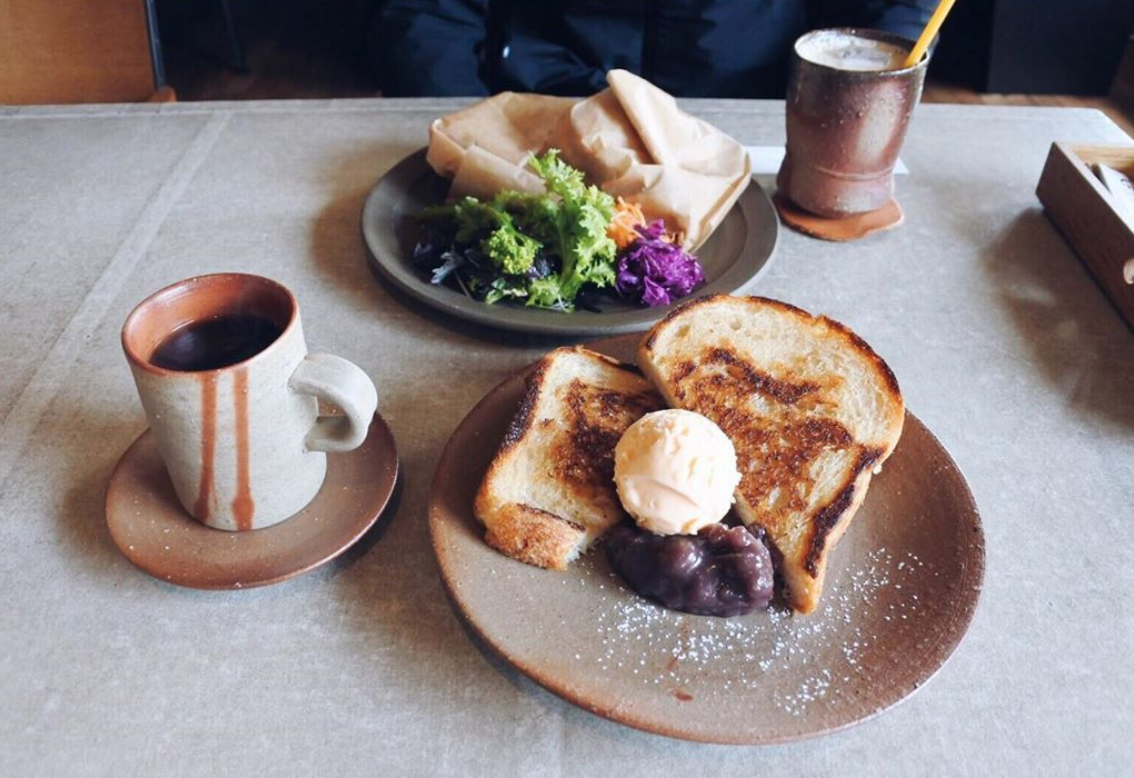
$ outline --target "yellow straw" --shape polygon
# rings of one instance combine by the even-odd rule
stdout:
[[[903,67],[911,67],[918,63],[924,55],[932,41],[939,31],[947,15],[954,4],[955,0],[941,0],[906,60]]]

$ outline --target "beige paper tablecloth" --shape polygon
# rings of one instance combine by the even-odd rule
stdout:
[[[0,768],[0,776],[417,776],[887,776],[1120,775],[1134,763],[1134,616],[1126,601],[1134,587],[1134,338],[1041,213],[1033,192],[1051,139],[1118,143],[1124,136],[1098,112],[1064,109],[921,106],[902,154],[913,173],[897,182],[907,221],[899,231],[844,246],[817,243],[788,232],[759,291],[847,322],[885,356],[900,380],[909,406],[939,436],[965,470],[984,517],[988,548],[986,589],[969,637],[943,671],[909,702],[856,729],[819,740],[766,749],[711,747],[671,741],[606,722],[559,700],[478,651],[449,610],[429,548],[425,508],[434,464],[452,429],[485,391],[548,345],[495,334],[427,313],[377,284],[367,266],[357,222],[365,193],[392,164],[425,143],[427,123],[460,102],[376,100],[0,110]],[[103,488],[118,457],[145,424],[118,342],[118,326],[137,299],[182,276],[218,270],[250,271],[278,278],[299,294],[309,345],[354,359],[372,375],[401,450],[406,479],[401,505],[383,533],[343,560],[290,583],[243,592],[205,593],[172,588],[137,571],[116,552],[103,522]],[[681,104],[751,146],[783,142],[781,103],[692,101]]]

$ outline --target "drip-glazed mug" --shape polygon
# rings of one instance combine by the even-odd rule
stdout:
[[[252,530],[274,525],[296,514],[315,497],[322,485],[327,469],[326,452],[350,451],[363,443],[378,403],[374,384],[359,367],[339,357],[307,352],[297,301],[289,290],[275,281],[252,275],[228,273],[189,278],[162,289],[141,302],[125,321],[121,341],[152,431],[179,500],[189,514],[210,527],[223,530]],[[319,399],[338,407],[342,415],[319,416]]]

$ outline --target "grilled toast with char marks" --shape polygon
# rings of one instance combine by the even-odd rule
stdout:
[[[896,379],[886,364],[864,341],[840,323],[771,299],[714,296],[694,300],[669,314],[646,335],[639,349],[638,364],[672,406],[699,412],[716,422],[735,444],[742,478],[736,494],[736,509],[745,523],[766,529],[793,609],[806,614],[816,608],[823,586],[827,554],[841,536],[863,500],[873,472],[894,450],[904,423],[904,405]]]
[[[558,348],[543,358],[528,377],[526,393],[475,498],[475,515],[487,528],[485,542],[509,556],[536,566],[560,570],[625,516],[613,484],[614,448],[625,429],[645,413],[663,408],[662,399],[637,368],[580,347]]]

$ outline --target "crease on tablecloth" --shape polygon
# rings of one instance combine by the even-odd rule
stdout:
[[[11,471],[54,398],[74,367],[76,358],[90,334],[99,326],[126,279],[149,248],[161,227],[219,138],[231,114],[225,112],[215,114],[201,127],[154,196],[140,212],[129,232],[62,331],[0,425],[0,495],[4,495]]]

